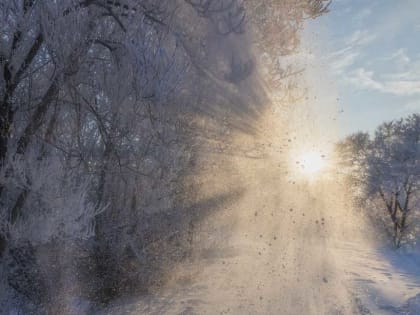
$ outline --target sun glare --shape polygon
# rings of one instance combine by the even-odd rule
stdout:
[[[301,172],[307,175],[312,175],[310,176],[317,174],[326,167],[326,165],[325,156],[316,151],[312,151],[310,152],[306,152],[301,155],[298,159],[296,163],[298,164]]]

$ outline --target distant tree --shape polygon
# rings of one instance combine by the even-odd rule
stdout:
[[[396,247],[400,247],[402,241],[408,232],[410,214],[419,209],[420,171],[420,115],[414,114],[406,118],[384,123],[377,128],[372,139],[365,133],[357,133],[348,137],[337,145],[342,167],[345,166],[347,178],[350,183],[355,197],[364,204],[375,199],[380,199],[392,229],[393,240]]]

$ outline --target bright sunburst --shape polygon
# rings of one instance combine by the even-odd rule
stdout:
[[[304,152],[301,156],[299,156],[297,163],[302,173],[313,176],[314,175],[318,173],[326,167],[326,165],[325,156],[315,151]]]

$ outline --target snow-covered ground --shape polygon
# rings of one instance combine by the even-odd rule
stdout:
[[[292,177],[287,162],[287,147],[293,145],[289,139],[266,139],[255,147],[253,140],[241,135],[235,140],[242,148],[251,147],[243,154],[207,154],[206,158],[210,166],[201,176],[201,198],[216,200],[212,204],[211,215],[196,227],[194,257],[188,262],[175,268],[168,279],[166,287],[157,289],[146,296],[117,301],[104,310],[99,311],[94,315],[117,314],[185,315],[218,314],[304,315],[355,314],[420,314],[419,299],[413,299],[420,291],[420,265],[414,256],[397,254],[390,249],[379,249],[366,231],[370,230],[360,215],[354,212],[346,201],[340,184],[330,179],[307,180]]]
[[[396,252],[394,249],[386,247],[378,248],[367,248],[360,244],[343,243],[341,248],[343,257],[347,257],[345,268],[345,277],[359,303],[363,305],[370,310],[372,314],[420,314],[420,271],[420,255]]]
[[[301,183],[285,179],[281,163],[268,154],[259,158],[236,157],[232,169],[214,173],[214,177],[207,173],[207,196],[229,193],[233,186],[243,192],[226,204],[199,228],[201,240],[197,240],[195,258],[189,263],[175,269],[167,287],[141,298],[123,301],[97,314],[257,314],[405,314],[402,307],[406,300],[420,292],[420,269],[412,258],[402,258],[391,251],[377,251],[362,237],[363,224],[345,208],[339,191],[335,191],[331,183]],[[414,311],[408,314],[420,314]]]
[[[342,253],[348,255],[343,275],[343,280],[348,289],[349,304],[354,304],[349,314],[416,315],[420,314],[420,263],[416,257],[397,254],[393,250],[372,251],[356,249],[353,244],[342,244]],[[204,294],[209,294],[209,288],[220,280],[214,279],[200,285],[195,277],[197,270],[189,275],[180,276],[177,285],[163,292],[137,298],[121,300],[105,310],[99,311],[95,315],[114,314],[172,314],[181,315],[204,314],[294,314],[283,308],[281,301],[285,300],[285,294],[291,299],[291,293],[285,293],[289,289],[287,283],[278,283],[273,287],[269,287],[273,282],[257,283],[258,290],[262,295],[262,289],[278,291],[279,299],[264,301],[264,296],[260,295],[251,298],[247,296],[247,292],[256,290],[251,286],[232,286],[232,274],[224,274],[226,284],[218,291],[220,305],[203,298]],[[213,266],[207,266],[206,273],[223,272],[228,273],[229,264],[235,264],[234,254],[230,257],[218,258],[213,259]],[[319,306],[315,305],[309,314],[345,314],[338,308],[322,313],[315,309]],[[254,282],[259,276],[255,273],[250,272],[248,282]],[[298,300],[301,294],[295,292],[296,296],[296,309],[300,308]],[[226,267],[222,270],[216,266],[220,263]],[[329,279],[326,277],[321,280],[327,285]],[[220,275],[213,274],[213,278],[220,278]],[[318,303],[325,303],[322,297]],[[275,313],[275,306],[279,308]]]

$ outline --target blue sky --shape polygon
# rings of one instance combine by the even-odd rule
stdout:
[[[360,130],[371,131],[383,121],[399,118],[415,112],[420,113],[420,0],[333,0],[330,13],[310,23],[312,36],[320,38],[317,56],[324,65],[323,70],[333,83],[337,97],[339,134],[343,135]]]

